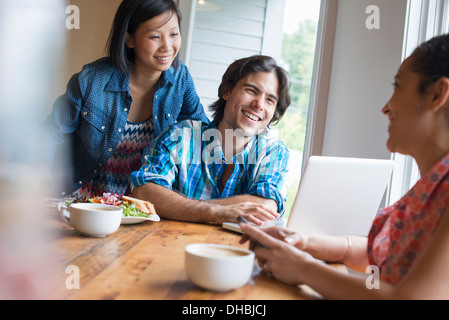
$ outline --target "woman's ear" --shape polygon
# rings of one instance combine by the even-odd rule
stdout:
[[[447,107],[449,107],[449,78],[445,77],[442,77],[439,79],[433,84],[431,94],[432,92],[432,110],[436,112]]]
[[[134,48],[133,37],[127,32],[125,37],[125,41],[126,45],[130,48]]]

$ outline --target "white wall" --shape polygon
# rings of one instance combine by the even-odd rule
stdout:
[[[189,67],[193,77],[198,94],[205,108],[217,99],[217,91],[223,74],[231,62],[242,57],[261,53],[264,30],[266,0],[241,1],[237,0],[208,0],[206,7],[197,3],[194,23],[190,56]]]
[[[322,155],[334,156],[374,158],[390,158],[390,154],[385,147],[387,136],[387,118],[380,112],[392,93],[391,83],[401,62],[407,0],[339,0],[329,91],[327,110],[322,148]],[[380,30],[367,30],[365,23],[367,18],[366,9],[370,5],[377,5],[380,10]]]
[[[64,60],[64,68],[61,72],[61,78],[58,84],[53,89],[53,95],[54,99],[65,92],[67,83],[73,74],[80,72],[83,66],[104,56],[105,54],[105,47],[115,14],[122,0],[66,0],[66,6],[75,5],[79,8],[80,14],[80,29],[65,29],[66,33],[66,42],[65,55],[62,59]],[[62,12],[68,19],[69,14],[65,14],[65,6]],[[51,111],[52,106],[48,106],[48,112]]]

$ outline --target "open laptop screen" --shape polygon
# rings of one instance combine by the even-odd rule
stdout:
[[[394,162],[390,160],[368,159],[334,157],[312,156],[307,162],[287,224],[288,227],[301,232],[326,234],[331,235],[356,235],[367,236],[386,190],[388,184],[390,180]]]

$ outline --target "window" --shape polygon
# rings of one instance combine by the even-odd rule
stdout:
[[[316,0],[310,1],[287,0],[285,8],[281,64],[289,72],[291,79],[291,88],[292,104],[287,111],[284,117],[275,128],[278,132],[279,139],[285,143],[290,150],[289,173],[286,181],[288,193],[286,209],[288,216],[295,198],[301,175],[307,123],[311,90],[317,34],[318,21],[320,13],[320,1]]]

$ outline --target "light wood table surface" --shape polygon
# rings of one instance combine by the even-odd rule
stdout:
[[[247,248],[248,244],[239,245],[240,234],[224,229],[220,225],[192,223],[167,220],[156,222],[147,221],[132,225],[121,225],[118,231],[104,238],[86,237],[60,221],[56,210],[49,215],[47,230],[53,236],[49,249],[50,257],[46,283],[49,299],[100,300],[106,299],[191,300],[283,300],[320,298],[312,290],[305,286],[296,287],[283,284],[261,272],[259,267],[255,267],[252,278],[245,286],[226,293],[219,293],[201,289],[188,280],[184,267],[184,246],[193,243],[214,243]],[[79,282],[79,289],[75,287]]]

